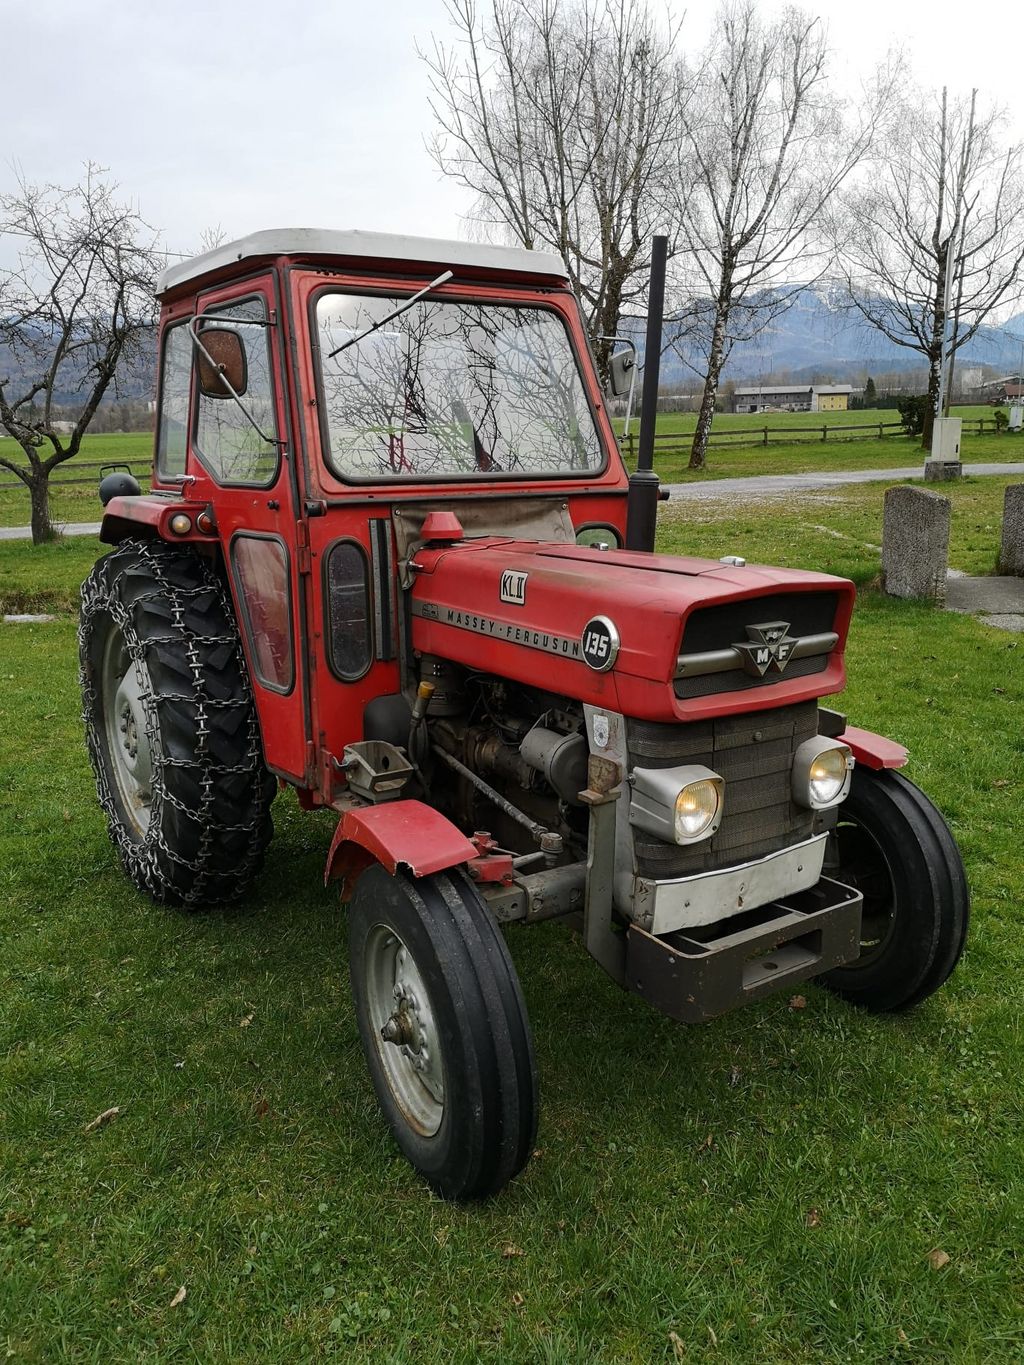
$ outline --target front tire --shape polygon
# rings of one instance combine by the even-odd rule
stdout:
[[[532,1040],[520,986],[504,940],[472,884],[458,871],[418,879],[394,875],[375,865],[360,875],[349,909],[350,974],[356,1013],[366,1059],[380,1106],[402,1152],[418,1172],[446,1199],[468,1200],[496,1194],[525,1166],[534,1146],[537,1116],[537,1085]]]
[[[192,908],[229,901],[242,894],[259,869],[272,833],[270,809],[276,786],[264,764],[258,719],[228,592],[211,563],[187,547],[156,541],[127,541],[98,561],[83,585],[79,633],[80,674],[87,745],[110,835],[131,881],[155,899]]]
[[[968,926],[969,892],[959,850],[940,812],[917,787],[897,772],[856,769],[849,795],[840,808],[838,826],[832,838],[829,875],[862,892],[864,899],[860,958],[821,977],[821,983],[844,998],[875,1012],[909,1009],[935,992],[948,978],[961,956]]]

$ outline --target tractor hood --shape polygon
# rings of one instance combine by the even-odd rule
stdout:
[[[715,561],[490,537],[417,550],[410,561],[413,649],[642,719],[667,721],[699,718],[784,705],[839,691],[845,684],[843,654],[856,589],[849,581],[822,574],[760,566],[734,567]]]

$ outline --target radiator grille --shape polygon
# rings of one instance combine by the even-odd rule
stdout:
[[[783,621],[788,624],[790,636],[798,637],[833,631],[839,595],[834,591],[782,593],[701,608],[693,612],[687,620],[680,649],[683,655],[726,649],[747,639],[746,627],[757,623]],[[771,669],[763,676],[753,676],[742,669],[678,678],[674,684],[675,695],[681,699],[690,699],[727,691],[744,691],[780,682],[779,673]],[[785,669],[785,678],[806,677],[825,670],[829,661],[827,654],[792,660]]]
[[[633,832],[639,875],[661,879],[683,876],[750,861],[811,837],[816,831],[815,813],[793,803],[791,796],[791,770],[794,751],[802,742],[818,733],[817,703],[813,700],[772,710],[691,723],[669,725],[628,720],[626,732],[630,766],[661,768],[695,763],[709,767],[725,779],[725,815],[714,837],[688,848],[666,843],[635,828]]]

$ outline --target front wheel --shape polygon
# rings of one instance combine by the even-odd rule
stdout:
[[[969,894],[962,861],[955,842],[940,812],[916,786],[897,772],[857,769],[832,839],[829,875],[861,892],[864,898],[860,957],[822,976],[822,984],[850,1001],[877,1012],[908,1009],[936,991],[951,974],[963,950],[969,915]]]
[[[416,1170],[446,1199],[466,1200],[495,1194],[525,1166],[533,1147],[536,1132],[537,1086],[532,1041],[521,989],[503,938],[472,884],[459,871],[418,879],[389,874],[376,865],[360,875],[349,909],[350,973],[356,1013],[365,1054],[378,1101],[400,1148]]]

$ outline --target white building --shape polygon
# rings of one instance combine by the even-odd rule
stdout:
[[[761,386],[737,388],[734,393],[732,411],[739,413],[755,413],[765,411],[802,411],[819,412],[848,410],[849,397],[853,390],[853,385],[808,385],[786,386],[767,383]]]

